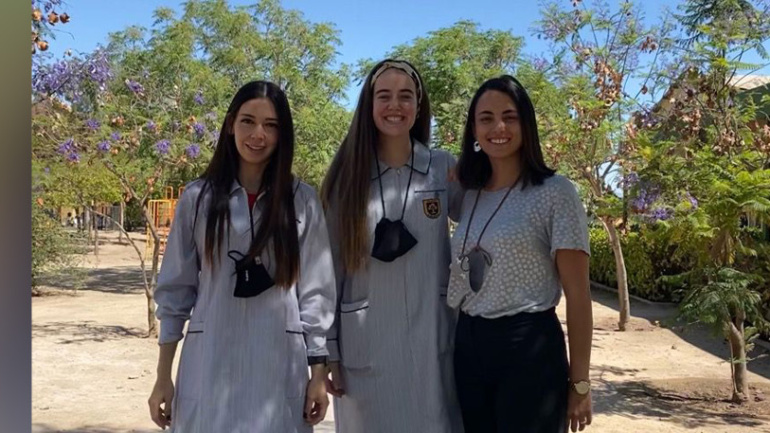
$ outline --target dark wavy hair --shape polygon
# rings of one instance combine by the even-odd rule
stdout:
[[[474,95],[469,108],[465,125],[461,153],[457,166],[458,179],[464,189],[480,189],[486,186],[492,174],[492,168],[488,156],[483,152],[475,152],[473,146],[475,141],[474,136],[475,113],[480,97],[488,91],[498,91],[509,96],[517,108],[522,130],[522,146],[520,150],[522,169],[520,176],[522,188],[532,185],[540,185],[545,180],[556,172],[547,166],[544,160],[540,144],[534,107],[526,91],[519,81],[507,74],[488,80],[481,85]]]
[[[288,288],[296,282],[299,274],[299,245],[292,187],[293,182],[292,167],[294,148],[294,130],[290,108],[286,95],[276,84],[265,81],[252,81],[242,86],[233,97],[222,125],[216,148],[210,163],[200,178],[205,181],[197,202],[198,209],[205,194],[209,189],[204,251],[206,259],[210,264],[214,264],[214,251],[219,251],[226,234],[230,229],[230,213],[229,202],[232,183],[237,180],[240,160],[233,132],[233,125],[238,112],[243,104],[253,99],[266,98],[274,105],[278,118],[278,143],[263,173],[261,191],[265,193],[266,207],[258,229],[247,254],[250,260],[258,256],[272,239],[276,260],[276,274],[274,278],[276,285]]]

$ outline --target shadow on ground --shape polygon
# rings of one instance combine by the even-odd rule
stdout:
[[[79,269],[74,274],[64,273],[51,274],[40,278],[40,285],[67,290],[88,290],[116,294],[139,294],[144,292],[143,274],[139,266],[120,266],[116,267],[93,269]]]
[[[156,433],[162,431],[160,428],[140,429],[116,429],[115,427],[103,426],[85,426],[69,429],[63,429],[47,424],[35,423],[32,427],[32,433]],[[327,420],[314,427],[314,432],[319,433],[334,433],[334,421]]]
[[[97,324],[93,321],[80,321],[76,322],[54,322],[42,324],[32,324],[32,337],[58,337],[58,344],[69,344],[85,342],[106,342],[106,341],[123,339],[127,337],[134,338],[145,338],[147,335],[147,331],[139,328],[129,328],[122,326],[107,325],[107,326]]]
[[[659,398],[657,390],[644,383],[631,380],[630,381],[610,383],[602,380],[593,391],[594,413],[598,414],[622,416],[631,419],[638,418],[657,419],[663,422],[672,423],[692,429],[712,425],[752,427],[764,426],[767,421],[755,416],[728,410],[718,410],[713,406],[698,404],[686,401],[675,401]],[[729,403],[714,403],[722,404],[728,407]]]
[[[51,425],[36,423],[32,425],[32,433],[156,433],[162,431],[160,428],[150,429],[132,429],[128,430],[124,429],[116,429],[115,427],[97,426],[85,426],[69,429],[62,429]]]
[[[710,329],[698,324],[689,324],[677,319],[678,313],[678,307],[664,304],[658,305],[644,303],[631,299],[631,316],[641,318],[651,323],[659,322],[663,326],[671,330],[680,338],[690,344],[713,355],[725,360],[725,368],[729,373],[729,365],[727,361],[730,355],[729,347],[725,339],[712,333]],[[760,346],[756,346],[754,350],[747,355],[753,360],[748,363],[748,370],[770,380],[770,354]],[[593,288],[592,295],[593,300],[619,312],[617,294]]]

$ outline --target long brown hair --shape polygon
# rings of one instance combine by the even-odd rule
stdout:
[[[375,155],[375,147],[378,141],[378,131],[374,122],[373,111],[373,93],[372,78],[386,62],[405,63],[414,70],[416,77],[412,77],[421,93],[416,120],[409,133],[411,138],[427,146],[430,142],[430,105],[428,96],[418,72],[410,63],[402,60],[385,59],[374,66],[365,79],[351,125],[334,158],[322,185],[321,196],[325,208],[329,209],[331,203],[334,207],[337,220],[330,223],[336,224],[340,236],[342,260],[346,270],[354,271],[363,267],[368,256],[368,234],[367,215],[371,178],[371,168]]]
[[[289,288],[297,281],[299,273],[299,246],[292,186],[293,182],[292,167],[294,148],[294,136],[293,123],[288,101],[283,91],[275,84],[265,81],[253,81],[242,86],[234,96],[222,125],[217,145],[211,161],[202,176],[204,184],[197,202],[198,209],[205,194],[209,189],[204,252],[206,260],[214,266],[214,250],[219,251],[226,233],[230,231],[230,193],[233,182],[237,180],[240,160],[232,130],[238,111],[245,102],[258,98],[266,98],[274,105],[278,118],[278,143],[264,171],[261,189],[265,192],[266,207],[258,229],[247,254],[248,260],[253,260],[266,248],[271,240],[276,258],[276,274],[274,278],[276,285]]]

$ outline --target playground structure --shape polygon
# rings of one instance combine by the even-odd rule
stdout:
[[[175,195],[174,187],[169,186],[164,189],[164,199],[149,200],[148,204],[149,216],[155,228],[159,238],[160,250],[161,255],[164,253],[168,236],[173,220],[178,199],[185,187],[179,187]],[[150,229],[149,221],[146,225],[146,248],[145,257],[151,257],[155,246],[155,240]]]

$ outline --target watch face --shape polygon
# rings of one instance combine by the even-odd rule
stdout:
[[[574,388],[577,393],[583,395],[588,393],[590,389],[590,385],[588,382],[582,381],[574,384]]]

